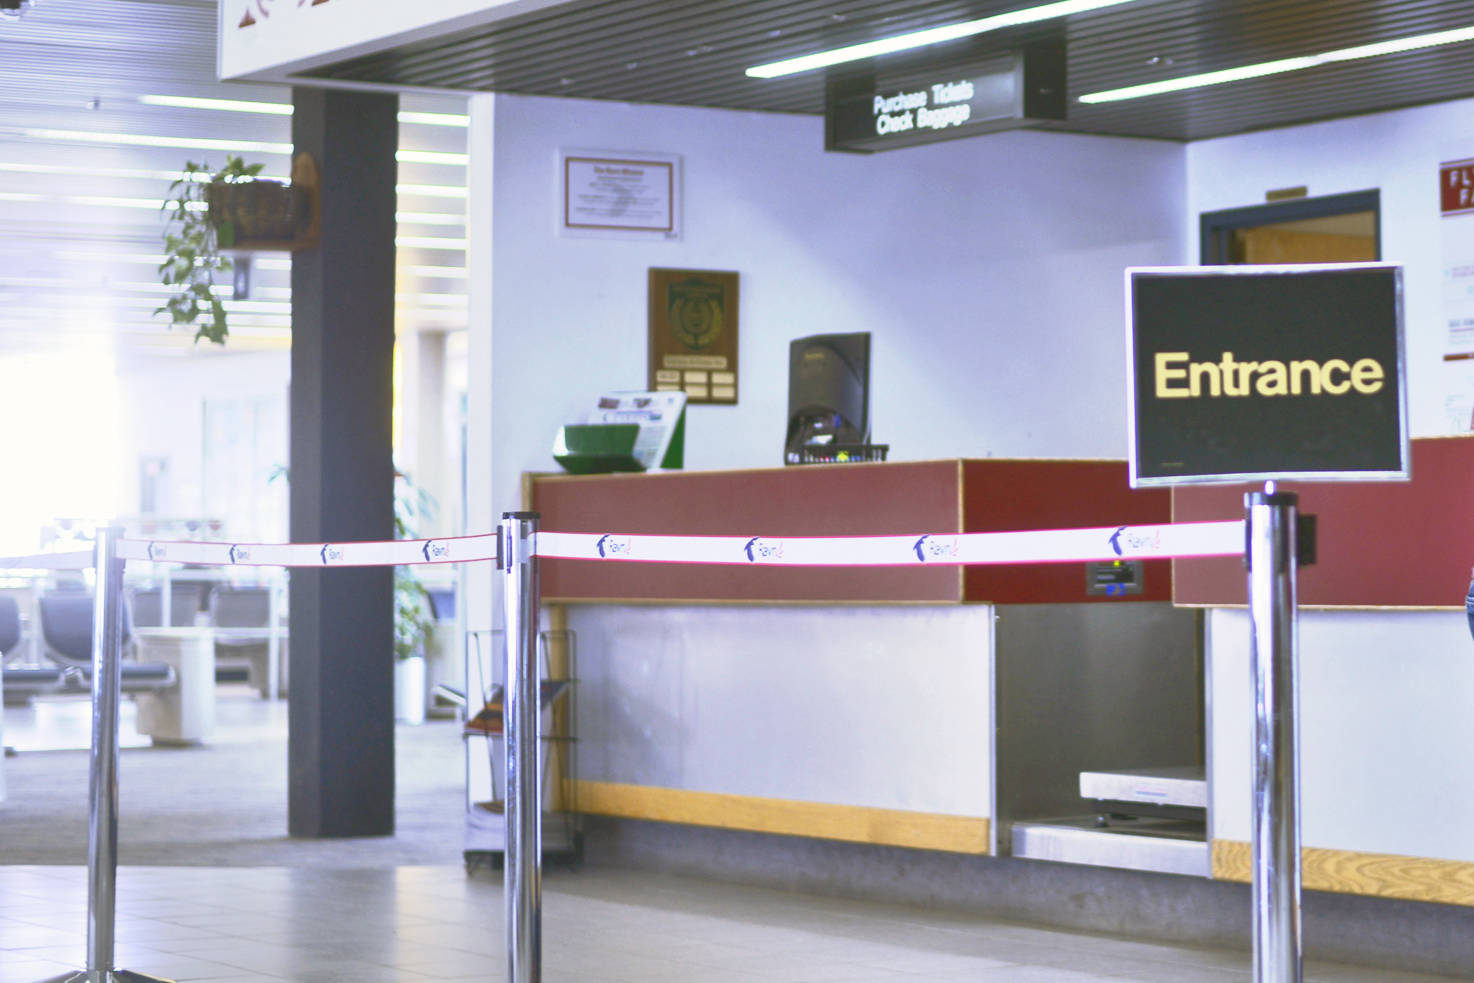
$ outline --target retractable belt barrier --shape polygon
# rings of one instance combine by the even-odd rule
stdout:
[[[94,564],[94,553],[92,549],[78,551],[45,553],[6,557],[0,557],[0,569],[27,570],[76,570],[92,568]]]
[[[753,565],[823,566],[902,566],[922,564],[985,564],[1099,561],[1237,555],[1245,549],[1245,524],[1243,520],[1032,531],[866,537],[676,536],[634,534],[537,532],[531,540],[529,556],[575,560]],[[334,567],[458,563],[497,560],[499,535],[483,535],[416,540],[298,544],[264,544],[141,540],[123,539],[118,544],[118,556],[125,560],[231,566]],[[16,558],[27,562],[53,556],[90,559],[90,554],[76,553]],[[0,566],[24,566],[28,563],[0,560]]]
[[[298,544],[260,544],[123,539],[116,528],[99,529],[94,550],[0,557],[0,570],[97,570],[93,655],[93,708],[87,969],[79,974],[65,974],[55,980],[150,980],[141,974],[112,968],[116,875],[119,666],[121,661],[122,567],[127,560],[200,565],[314,568],[412,565],[495,561],[504,574],[503,613],[508,647],[504,713],[507,792],[505,852],[506,929],[509,983],[539,983],[541,976],[541,794],[536,644],[540,604],[536,557],[603,562],[643,562],[785,566],[912,566],[1111,561],[1245,555],[1249,530],[1245,521],[1120,526],[1077,529],[865,537],[671,536],[637,534],[539,532],[537,513],[506,513],[496,534],[418,540]]]

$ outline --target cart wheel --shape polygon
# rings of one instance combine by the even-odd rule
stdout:
[[[499,870],[503,867],[502,855],[496,852],[468,850],[463,853],[466,874],[471,876],[479,867],[486,866],[493,870]]]

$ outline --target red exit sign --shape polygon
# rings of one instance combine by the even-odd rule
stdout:
[[[1444,215],[1474,211],[1474,159],[1470,159],[1440,164],[1440,181],[1441,211]]]

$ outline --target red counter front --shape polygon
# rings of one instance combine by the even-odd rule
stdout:
[[[1474,437],[1412,440],[1412,480],[1405,482],[1283,483],[1280,490],[1298,493],[1300,512],[1317,516],[1318,559],[1314,565],[1302,568],[1297,582],[1300,606],[1353,607],[1456,607],[1462,604],[1474,562]],[[1175,560],[1175,603],[1193,605],[1242,605],[1247,602],[1244,564],[1235,558]],[[1244,517],[1244,494],[1258,485],[1181,487],[1173,490],[1174,522],[1223,520]]]
[[[1170,520],[1170,494],[1164,490],[1129,490],[1124,462],[990,459],[807,466],[758,470],[586,476],[530,475],[528,506],[542,514],[541,528],[560,532],[789,537],[916,535],[1162,523]],[[547,602],[964,603],[1048,603],[1098,601],[1121,604],[1124,599],[1087,595],[1084,567],[1080,563],[965,567],[793,568],[543,560],[542,593]],[[1124,600],[1167,600],[1170,596],[1169,561],[1145,563],[1143,593]]]

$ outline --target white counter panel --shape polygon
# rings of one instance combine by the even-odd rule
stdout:
[[[588,780],[977,817],[991,817],[993,608],[978,605],[937,607],[570,606],[568,620],[578,639],[579,778]]]
[[[1338,611],[1300,613],[1302,837],[1306,847],[1474,861],[1474,694],[1474,648],[1463,612]],[[1212,610],[1209,615],[1211,722],[1210,746],[1211,820],[1213,838],[1248,842],[1251,828],[1252,688],[1248,661],[1249,623],[1246,610]]]

